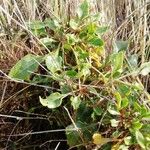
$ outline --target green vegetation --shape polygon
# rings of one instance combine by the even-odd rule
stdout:
[[[91,1],[85,0],[79,5],[76,11],[72,12],[68,2],[68,8],[63,9],[65,2],[56,0],[50,2],[54,8],[49,11],[48,0],[47,1],[47,6],[42,2],[27,3],[22,0],[24,6],[31,6],[26,8],[22,8],[20,3],[14,0],[13,5],[5,1],[0,8],[1,41],[0,62],[0,73],[4,87],[2,91],[2,97],[0,103],[0,116],[3,117],[18,120],[17,124],[14,120],[8,120],[2,119],[3,122],[10,122],[17,125],[11,131],[4,134],[0,134],[1,139],[0,144],[0,149],[3,142],[3,136],[7,140],[4,146],[7,149],[33,149],[37,147],[43,149],[46,144],[56,141],[58,145],[51,146],[58,150],[60,142],[67,142],[65,149],[69,146],[70,149],[86,150],[126,150],[130,149],[145,150],[149,150],[150,146],[150,96],[149,91],[150,59],[148,27],[148,17],[149,3],[145,0],[138,2],[134,1],[128,5],[123,1],[124,5],[121,9],[118,1],[102,0],[100,3],[101,9],[97,3],[97,9],[95,9]],[[119,13],[114,13],[114,6],[116,6],[116,12],[120,10],[126,11],[127,16],[121,15],[127,19],[120,23]],[[14,94],[8,95],[15,89],[14,82],[26,85],[22,87],[17,86]],[[51,135],[46,138],[32,135],[45,134]],[[29,123],[32,119],[38,122]],[[8,60],[8,69],[5,68]],[[109,1],[111,5],[105,6]],[[99,8],[102,12],[97,12]],[[0,127],[1,131],[5,127]],[[59,133],[63,131],[65,135]],[[31,138],[31,143],[27,143]],[[139,15],[140,19],[136,20]],[[50,137],[54,135],[56,138]],[[21,8],[23,12],[21,15]],[[140,9],[144,11],[144,15],[141,10]],[[11,84],[7,80],[12,82]],[[7,92],[7,86],[9,87]]]
[[[48,86],[53,84],[57,85],[57,90],[49,90],[47,95],[44,97],[39,96],[39,99],[42,105],[51,109],[56,109],[59,107],[64,107],[68,114],[72,123],[66,127],[67,141],[70,147],[78,147],[78,149],[82,149],[84,147],[92,149],[94,145],[98,149],[102,149],[125,150],[133,147],[135,148],[148,149],[150,145],[150,137],[149,133],[150,127],[148,123],[150,116],[150,112],[147,104],[150,99],[149,95],[145,90],[138,78],[139,74],[145,76],[150,73],[150,63],[148,62],[138,66],[137,61],[134,55],[126,56],[126,51],[128,47],[128,42],[124,41],[116,41],[116,45],[112,52],[108,54],[104,47],[105,41],[101,38],[109,28],[106,26],[100,26],[98,22],[99,18],[99,14],[90,15],[87,1],[84,1],[81,5],[77,13],[77,17],[65,23],[63,23],[54,18],[41,21],[36,21],[28,23],[28,27],[32,32],[34,36],[38,37],[41,47],[45,47],[48,52],[44,55],[38,56],[29,54],[22,58],[11,70],[9,74],[10,77],[16,80],[23,80],[32,83],[40,84]],[[44,68],[44,73],[39,72],[38,67]],[[129,81],[125,78],[131,74],[131,81]],[[144,93],[145,99],[140,96]]]

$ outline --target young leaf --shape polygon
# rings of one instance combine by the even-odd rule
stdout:
[[[71,105],[73,106],[74,110],[77,110],[78,109],[81,102],[81,99],[80,98],[76,96],[77,97],[71,97],[70,101],[71,99]]]
[[[110,121],[111,123],[112,128],[113,127],[117,127],[119,123],[120,122],[114,119],[111,119]]]
[[[97,37],[95,37],[91,38],[89,41],[88,39],[88,43],[94,46],[99,46],[100,47],[104,45],[103,39],[102,41],[101,39]]]
[[[122,99],[121,104],[121,108],[126,108],[128,106],[129,102],[129,101],[126,97]]]
[[[77,72],[73,70],[68,70],[67,72],[66,70],[66,75],[71,78],[75,78],[77,74]]]
[[[57,92],[56,92],[54,93],[53,93],[45,99],[44,99],[40,97],[40,101],[43,106],[47,106],[47,107],[52,109],[55,108],[59,107],[61,105],[62,101],[62,99],[66,96],[63,94],[61,94]]]
[[[140,74],[144,76],[148,75],[150,72],[150,62],[146,62],[148,63],[143,63],[140,68],[141,68]]]
[[[62,57],[60,56],[58,56],[58,51],[54,52],[56,53],[51,52],[46,58],[46,65],[49,70],[53,73],[57,72],[55,71],[60,71],[62,67]]]
[[[146,148],[145,145],[145,139],[141,132],[140,131],[136,131],[135,133],[136,137],[136,139],[139,145],[144,149]]]
[[[103,35],[109,28],[108,26],[101,26],[103,27],[98,27],[96,31],[97,34]]]
[[[93,108],[93,112],[94,111],[96,115],[101,116],[103,112],[102,108],[98,107],[94,107],[96,108]]]
[[[113,73],[112,71],[113,75],[118,72],[119,73],[123,72],[122,71],[124,56],[124,52],[122,51],[113,55],[112,56],[111,61],[112,59],[112,65]]]
[[[83,0],[85,1],[80,5],[80,7],[77,12],[79,19],[81,19],[81,20],[88,16],[89,14],[89,6],[87,0]]]
[[[131,145],[132,143],[132,137],[130,136],[128,136],[124,138],[124,141],[126,145]]]
[[[108,112],[113,115],[119,115],[121,114],[117,111],[112,109],[113,108],[108,108]]]
[[[71,28],[75,30],[78,28],[78,24],[74,21],[76,20],[71,19],[69,23]]]
[[[126,41],[117,41],[115,42],[114,51],[117,52],[122,51],[126,51],[128,47],[128,42]]]
[[[17,62],[15,66],[12,66],[14,67],[10,70],[9,75],[12,78],[23,80],[30,80],[30,77],[33,72],[37,71],[39,64],[43,59],[42,57],[33,55],[31,54],[29,54],[27,55]]]
[[[52,44],[52,42],[54,42],[56,41],[51,38],[45,37],[46,38],[41,38],[40,41],[46,46],[48,46]]]
[[[134,131],[141,129],[143,124],[139,122],[141,121],[138,120],[136,120],[132,122],[132,127]]]
[[[133,70],[137,68],[138,66],[138,55],[136,54],[134,54],[130,56],[128,61],[129,61],[130,64]]]

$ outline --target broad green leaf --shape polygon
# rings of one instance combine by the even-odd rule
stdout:
[[[90,86],[88,88],[89,92],[98,96],[99,96],[99,95],[96,89]]]
[[[124,138],[124,141],[126,145],[131,145],[132,143],[132,137],[130,136],[128,136]]]
[[[46,38],[41,38],[40,41],[46,46],[48,46],[52,44],[52,42],[54,42],[56,41],[51,38],[45,37]]]
[[[109,113],[113,115],[120,115],[120,113],[119,112],[115,110],[110,107],[109,106],[108,111]]]
[[[82,103],[81,103],[77,111],[77,115],[76,120],[79,121],[89,123],[92,121],[91,118],[91,117],[93,110],[91,107],[86,106],[86,104]]]
[[[121,108],[126,108],[128,106],[129,102],[129,101],[126,97],[122,99],[121,104]]]
[[[124,54],[124,53],[122,50],[121,52],[114,54],[113,54],[111,59],[112,63],[112,71],[113,69],[112,73],[113,75],[118,72],[119,73],[120,73],[124,70],[121,68],[123,68]]]
[[[74,21],[76,20],[71,19],[69,23],[71,28],[75,30],[78,28],[78,24]]]
[[[136,137],[136,139],[139,145],[144,149],[146,148],[145,145],[145,139],[141,132],[140,131],[136,131],[135,133]]]
[[[117,127],[119,123],[120,122],[114,119],[111,119],[110,121],[111,123],[112,128],[113,127]]]
[[[137,68],[138,66],[138,55],[136,54],[134,54],[130,56],[128,60],[133,70]]]
[[[140,74],[142,74],[144,76],[148,75],[150,72],[150,62],[146,62],[148,63],[143,63],[140,68],[141,68],[140,71],[141,69]]]
[[[103,27],[99,27],[96,29],[96,33],[102,35],[110,28],[107,26],[101,26]]]
[[[81,102],[81,101],[80,97],[79,97],[75,96],[77,97],[71,97],[70,101],[71,99],[71,105],[73,106],[74,110],[77,110],[78,109]]]
[[[143,124],[142,123],[141,124],[139,120],[134,120],[136,121],[132,121],[132,127],[134,131],[138,130],[142,128]]]
[[[58,21],[50,19],[46,19],[44,22],[45,26],[54,31],[61,26],[60,25],[58,22]]]
[[[121,95],[129,96],[131,92],[131,88],[125,85],[121,84],[118,86],[119,93],[121,93]]]
[[[35,72],[35,70],[36,72],[39,66],[39,64],[43,59],[42,57],[33,55],[31,54],[29,54],[27,55],[17,62],[15,66],[13,66],[9,73],[9,76],[12,78],[23,80],[30,80],[30,78],[31,74]]]
[[[90,23],[90,24],[86,26],[86,27],[88,34],[92,35],[95,34],[96,30],[96,24],[94,23]]]
[[[101,116],[103,112],[102,108],[98,107],[93,108],[94,111],[97,116]]]
[[[79,19],[81,19],[81,20],[88,16],[89,14],[89,6],[87,0],[84,0],[82,4],[80,6],[77,12]]]
[[[122,51],[126,51],[128,47],[128,41],[116,41],[114,47],[114,51],[117,52]]]
[[[62,57],[58,55],[58,51],[54,52],[51,52],[46,58],[46,65],[49,70],[53,73],[55,73],[57,71],[61,71],[62,67]]]
[[[95,37],[91,38],[89,41],[88,39],[88,43],[94,46],[99,46],[100,47],[104,45],[103,39],[102,41],[101,39],[97,37]]]
[[[57,92],[53,93],[49,96],[45,98],[47,99],[44,99],[40,97],[39,96],[40,100],[40,101],[43,106],[47,106],[47,107],[52,109],[55,108],[59,107],[61,105],[62,101],[62,99],[66,96],[63,94],[61,94]]]
[[[142,116],[142,120],[145,121],[150,121],[150,112]]]
[[[67,126],[66,129],[67,143],[69,146],[75,146],[82,143],[82,140],[79,135],[78,131],[74,130],[75,126],[74,128],[74,125],[70,124],[72,125]],[[76,125],[77,127],[77,124]]]
[[[69,85],[65,84],[64,84],[62,85],[61,85],[60,89],[62,94],[66,94],[72,91],[71,87]]]
[[[76,128],[72,125],[72,124],[68,126],[67,126],[66,130],[67,142],[69,146],[75,146],[81,144],[82,144],[83,141],[81,140],[84,140],[84,142],[88,142],[92,140],[92,132],[93,134],[95,130],[96,132],[97,127],[95,125],[91,126],[89,126],[89,128],[87,123],[83,123],[79,121],[74,123],[76,124],[76,126],[80,131],[80,132],[74,129]]]
[[[67,72],[66,70],[66,75],[70,77],[71,78],[75,78],[77,74],[77,72],[73,70],[68,70]]]

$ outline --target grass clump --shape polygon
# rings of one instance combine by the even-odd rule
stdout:
[[[150,99],[148,92],[147,93],[139,79],[139,75],[146,76],[150,73],[150,63],[146,62],[139,66],[135,57],[127,56],[126,51],[128,47],[128,43],[123,41],[116,41],[116,44],[113,50],[109,54],[105,49],[105,42],[102,37],[109,28],[106,26],[99,26],[99,14],[89,14],[89,4],[85,0],[80,6],[77,15],[74,19],[70,19],[69,22],[63,23],[55,18],[47,18],[43,21],[35,21],[27,23],[28,28],[35,37],[37,37],[41,48],[45,50],[45,55],[38,55],[28,54],[19,61],[16,64],[11,70],[8,77],[18,81],[22,80],[33,84],[49,86],[53,87],[53,89],[47,89],[45,96],[39,96],[39,100],[42,105],[49,108],[51,110],[58,111],[61,106],[68,116],[71,122],[66,128],[67,141],[70,148],[76,147],[78,149],[111,149],[115,150],[134,149],[148,149],[150,145],[149,136],[148,132],[150,128],[148,124],[150,113],[148,103]]]

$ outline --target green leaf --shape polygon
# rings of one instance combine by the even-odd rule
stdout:
[[[137,130],[141,129],[143,125],[142,122],[141,124],[139,120],[136,120],[132,122],[132,127],[134,131]]]
[[[112,72],[113,76],[116,72],[121,73],[122,73],[123,69],[122,70],[123,66],[124,57],[124,53],[122,50],[121,52],[114,54],[113,54],[111,59],[112,63],[112,70],[113,70]]]
[[[120,115],[120,113],[118,111],[114,110],[113,109],[109,107],[108,110],[109,113],[113,115]]]
[[[103,27],[98,27],[96,31],[97,34],[103,35],[109,28],[108,26],[101,26]]]
[[[103,39],[102,41],[101,39],[97,37],[93,37],[95,38],[90,38],[92,39],[88,40],[88,43],[94,46],[100,46],[100,47],[104,45]]]
[[[126,145],[132,145],[132,137],[130,136],[128,136],[124,138],[124,141]]]
[[[121,94],[122,95],[129,96],[131,92],[131,91],[130,87],[129,87],[125,85],[122,84],[118,85],[119,94],[120,92]]]
[[[76,146],[82,144],[83,144],[83,139],[85,143],[86,141],[86,143],[92,140],[92,134],[97,130],[97,126],[96,125],[90,126],[88,128],[88,124],[87,123],[83,123],[79,121],[74,123],[76,124],[76,126],[80,131],[80,133],[77,129],[76,131],[74,125],[70,124],[72,125],[67,126],[66,130],[67,142],[70,147],[72,146]]]
[[[122,99],[121,104],[121,108],[126,108],[128,106],[129,102],[129,101],[126,97]]]
[[[140,74],[144,76],[145,76],[149,74],[150,72],[150,62],[146,62],[148,63],[143,63],[140,68],[141,68],[140,71],[141,69]]]
[[[110,121],[111,123],[112,128],[113,127],[117,127],[119,123],[120,122],[114,119],[111,119]]]
[[[75,96],[77,97],[71,97],[70,101],[71,99],[71,105],[73,106],[74,110],[77,110],[78,109],[81,102],[81,101],[80,97],[79,97]]]
[[[87,29],[88,34],[92,35],[95,34],[96,30],[96,24],[95,23],[91,23],[86,26],[86,31]]]
[[[17,62],[15,66],[13,66],[9,73],[9,76],[12,78],[23,80],[30,80],[30,77],[33,72],[37,71],[38,67],[39,67],[39,63],[43,60],[43,57],[37,56],[30,54],[27,55]]]
[[[75,78],[77,74],[77,72],[73,70],[68,70],[67,72],[66,70],[66,75],[70,77],[71,78]]]
[[[117,106],[118,110],[121,108],[121,104],[122,98],[119,92],[115,92],[114,94],[117,102]]]
[[[57,20],[53,19],[54,20],[50,19],[46,19],[44,22],[45,26],[54,31],[59,28],[60,28],[60,25]]]
[[[79,133],[75,130],[73,129],[75,128],[74,125],[70,124],[72,125],[67,126],[66,129],[67,142],[69,146],[75,146],[82,143],[82,139],[80,138]],[[76,125],[77,127],[77,124]]]
[[[56,41],[51,38],[45,37],[46,38],[41,38],[40,41],[46,46],[48,46],[52,44],[52,42],[54,42]]]
[[[55,108],[59,107],[62,103],[62,100],[66,95],[58,93],[59,92],[54,92],[56,93],[53,93],[49,96],[45,98],[47,99],[44,99],[40,97],[39,96],[40,100],[40,101],[43,106],[47,106],[47,107],[52,109]]]
[[[77,115],[76,120],[79,121],[89,123],[92,121],[91,118],[91,117],[93,110],[91,107],[86,106],[86,104],[82,103],[81,103],[77,111]]]
[[[75,30],[78,28],[78,24],[74,21],[76,20],[71,19],[69,23],[71,28]]]
[[[145,121],[150,121],[150,112],[148,112],[148,113],[142,116],[142,120]]]
[[[69,85],[65,84],[61,85],[61,88],[60,89],[62,94],[66,94],[72,91],[71,87]]]
[[[60,56],[58,56],[58,51],[54,52],[51,52],[46,58],[46,65],[49,70],[53,73],[55,73],[57,71],[61,71],[62,67],[62,57]]]
[[[137,68],[138,66],[138,55],[136,54],[134,54],[130,56],[128,60],[133,70]]]
[[[84,0],[84,1],[80,6],[77,12],[79,19],[81,19],[81,20],[88,16],[89,14],[89,6],[87,0]]]
[[[126,51],[128,47],[128,42],[126,41],[116,41],[114,47],[114,51],[117,52],[122,51]]]
[[[66,34],[66,39],[67,37],[68,44],[73,45],[80,40],[78,39],[77,38],[74,34]]]
[[[145,145],[145,139],[141,132],[140,131],[136,131],[135,133],[136,137],[136,139],[139,145],[144,149],[146,148]]]
[[[98,107],[93,108],[94,111],[97,116],[101,116],[103,112],[102,108]]]

